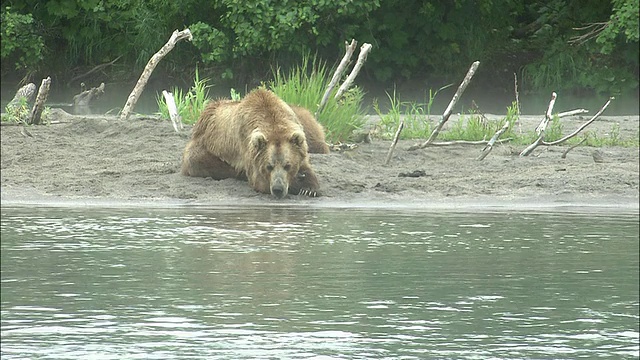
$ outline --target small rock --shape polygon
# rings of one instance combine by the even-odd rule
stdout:
[[[594,150],[592,153],[592,155],[594,162],[598,163],[602,163],[604,162],[603,155],[602,151],[598,150]]]
[[[415,171],[405,173],[401,173],[397,176],[400,177],[413,177],[415,178],[425,176],[427,175],[425,171],[421,170],[413,170]]]

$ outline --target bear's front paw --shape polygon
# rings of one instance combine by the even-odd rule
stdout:
[[[320,195],[321,194],[317,191],[306,189],[301,189],[298,194],[299,195],[311,197],[319,197]]]

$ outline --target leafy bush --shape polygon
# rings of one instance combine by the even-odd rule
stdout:
[[[44,43],[42,37],[37,35],[33,18],[31,14],[19,14],[12,11],[10,6],[8,6],[2,9],[0,24],[0,28],[2,40],[0,43],[0,53],[2,61],[10,61],[15,63],[15,70],[29,69],[35,67],[39,62],[43,60]]]

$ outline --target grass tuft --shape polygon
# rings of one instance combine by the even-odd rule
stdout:
[[[177,108],[178,114],[181,118],[183,123],[188,124],[192,124],[196,123],[200,114],[208,102],[208,90],[211,86],[208,79],[200,79],[197,69],[196,70],[194,84],[187,92],[183,92],[180,88],[174,87],[172,91]],[[161,94],[158,94],[157,101],[161,117],[169,119],[168,107],[164,98]]]
[[[327,70],[326,64],[313,57],[305,56],[300,65],[293,68],[286,74],[279,69],[273,71],[274,79],[268,83],[268,87],[287,103],[304,107],[315,113],[329,83],[331,74]],[[361,105],[364,93],[356,86],[348,90],[339,100],[334,99],[336,88],[329,98],[327,104],[320,113],[316,114],[318,120],[325,128],[328,142],[333,143],[348,141],[356,130],[362,128],[364,121],[364,114]]]

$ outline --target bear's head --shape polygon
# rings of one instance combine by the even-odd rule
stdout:
[[[254,188],[260,192],[272,194],[275,198],[283,198],[289,193],[290,187],[298,181],[299,171],[301,167],[304,169],[309,168],[306,138],[302,129],[296,129],[285,136],[278,136],[278,139],[270,139],[261,131],[257,129],[251,133],[250,144],[253,148],[254,158],[252,162],[253,168],[249,176],[249,181],[253,183]]]

